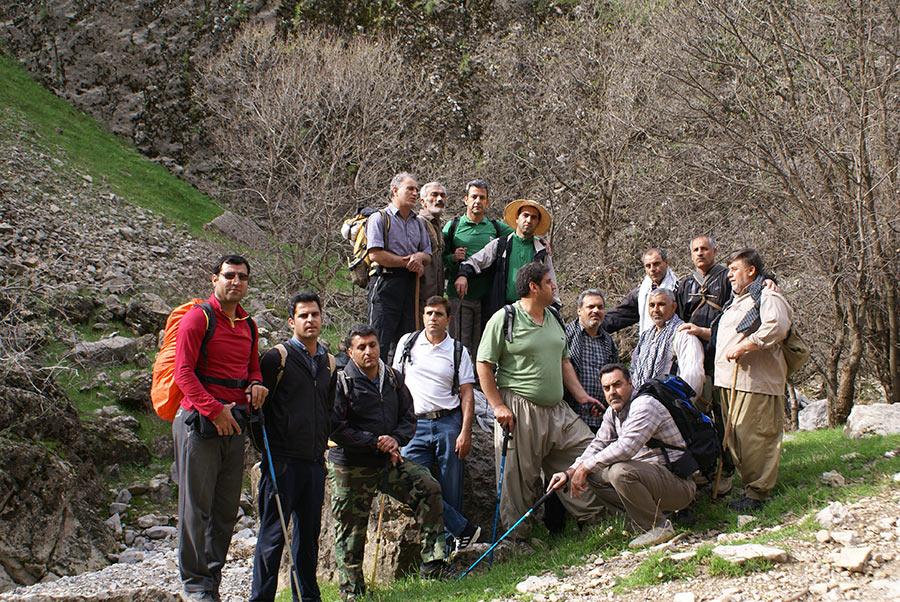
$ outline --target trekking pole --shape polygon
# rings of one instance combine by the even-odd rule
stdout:
[[[389,466],[386,466],[383,472],[382,491],[379,514],[377,523],[375,552],[369,585],[370,592],[374,586],[380,547],[383,521],[383,515],[386,502],[386,492]]]
[[[295,562],[291,545],[289,541],[287,528],[280,497],[266,430],[264,417],[261,410],[257,409],[251,416],[256,416],[261,426],[265,451],[269,469],[269,474],[272,481],[274,493],[284,539],[285,545],[288,549],[289,558],[291,565],[291,575],[297,595],[301,592],[299,570]]]
[[[738,370],[739,360],[735,360],[733,379],[732,385],[730,390],[729,401],[728,415],[722,417],[725,422],[725,430],[722,443],[723,456],[720,458],[713,489],[712,496],[714,502],[718,496],[718,488],[723,469],[724,461],[728,448],[728,440],[731,433],[732,423],[731,416],[734,405],[736,393],[736,385]]]
[[[502,452],[501,463],[498,482],[498,487],[491,543],[494,544],[495,542],[502,488],[504,471],[508,448],[509,441],[512,436],[508,427],[504,427],[504,437],[502,447]],[[489,566],[492,566],[493,558],[493,552],[490,553],[489,560]]]
[[[538,499],[532,507],[519,519],[486,551],[455,581],[458,582],[470,572],[483,559],[491,553],[495,547],[501,543],[519,524],[529,516],[557,490],[552,489],[544,493],[542,497]]]

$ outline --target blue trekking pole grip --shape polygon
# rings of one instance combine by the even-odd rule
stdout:
[[[508,427],[504,427],[504,437],[502,446],[501,465],[499,475],[497,496],[496,500],[495,515],[493,523],[492,539],[491,541],[492,545],[491,550],[493,550],[493,545],[496,540],[496,535],[501,497],[504,471],[509,442],[511,438],[511,433]],[[493,552],[491,551],[489,559],[489,566],[492,566],[493,558]]]

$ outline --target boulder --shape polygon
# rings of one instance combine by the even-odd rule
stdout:
[[[90,448],[90,456],[97,467],[108,466],[117,463],[129,463],[145,465],[149,462],[151,457],[149,447],[131,430],[119,424],[114,420],[100,420],[91,422],[85,421],[82,424],[84,435],[89,442]]]
[[[739,563],[755,559],[762,559],[774,562],[786,562],[788,559],[788,553],[781,549],[776,547],[757,544],[744,544],[740,545],[717,546],[713,548],[712,553],[717,556],[730,562]]]
[[[808,431],[828,428],[828,403],[826,398],[815,402],[811,402],[798,412],[798,419],[799,429]]]
[[[144,293],[129,301],[126,307],[124,321],[139,334],[154,334],[160,329],[164,327],[168,316],[173,309],[159,296],[151,293]]]
[[[129,409],[148,412],[152,410],[152,405],[150,397],[150,393],[152,382],[152,371],[140,371],[133,375],[131,379],[119,383],[117,398],[118,404]]]
[[[844,427],[844,436],[856,439],[866,436],[875,435],[887,435],[900,433],[900,404],[888,404],[880,403],[868,405],[854,405]]]
[[[204,225],[204,230],[218,233],[232,240],[253,248],[264,248],[269,244],[267,234],[250,219],[227,211],[210,222]]]
[[[133,338],[117,335],[94,342],[83,342],[76,345],[69,353],[69,358],[85,366],[99,366],[111,363],[126,363],[133,362],[138,352],[154,348],[156,341],[156,336],[149,334],[138,338]]]

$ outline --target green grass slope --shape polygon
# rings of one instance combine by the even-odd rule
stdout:
[[[66,159],[74,168],[100,182],[127,201],[165,216],[176,223],[185,225],[193,232],[199,234],[203,225],[218,216],[222,210],[215,202],[189,185],[170,174],[165,168],[142,157],[131,144],[106,131],[95,119],[80,112],[35,82],[25,70],[13,59],[0,52],[0,109],[14,111],[23,117],[33,128],[35,136],[50,154],[64,153]]]

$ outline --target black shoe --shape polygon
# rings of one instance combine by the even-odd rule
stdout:
[[[688,507],[674,513],[673,519],[680,524],[688,526],[695,525],[696,519],[691,506]]]
[[[468,522],[465,528],[455,540],[454,552],[459,552],[465,550],[472,544],[477,542],[481,533],[481,528]]]
[[[743,495],[740,499],[731,501],[727,505],[728,509],[740,512],[757,511],[764,507],[765,501],[758,500],[750,498],[745,495]]]
[[[422,563],[419,573],[421,579],[440,580],[445,576],[447,565],[443,559],[438,560],[434,560]]]

